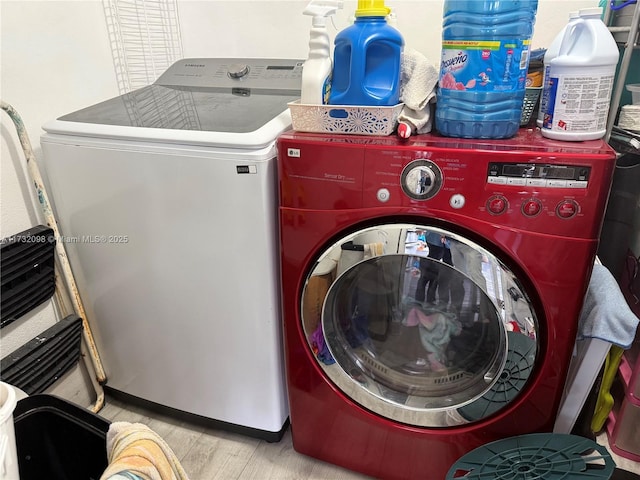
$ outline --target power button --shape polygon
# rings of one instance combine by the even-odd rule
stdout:
[[[449,201],[450,206],[455,209],[460,209],[464,207],[466,201],[465,197],[461,194],[456,194],[452,195]]]
[[[388,201],[390,197],[390,193],[388,189],[384,188],[382,188],[377,191],[377,198],[380,202],[384,203]]]

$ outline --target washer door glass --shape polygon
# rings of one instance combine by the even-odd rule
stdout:
[[[538,349],[537,320],[526,293],[512,272],[492,253],[476,244],[447,230],[420,225],[394,224],[362,230],[344,238],[325,251],[306,280],[302,301],[303,328],[310,347],[328,377],[353,400],[377,414],[411,425],[441,427],[473,422],[491,415],[511,402],[525,386],[532,370]]]

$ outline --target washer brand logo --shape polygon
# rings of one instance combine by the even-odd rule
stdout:
[[[288,156],[291,157],[300,158],[301,154],[299,149],[292,148],[288,148],[287,153]]]
[[[236,168],[237,174],[253,174],[257,173],[257,167],[254,165],[237,165]]]
[[[203,68],[206,66],[203,64],[198,64],[188,63],[183,66],[188,67],[192,67]]]

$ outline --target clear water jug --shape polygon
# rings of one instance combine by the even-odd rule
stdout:
[[[519,128],[525,91],[531,40],[537,7],[537,0],[484,1],[480,0],[446,0],[444,4],[442,53],[436,109],[436,129],[445,136],[469,138],[508,138],[516,134]]]

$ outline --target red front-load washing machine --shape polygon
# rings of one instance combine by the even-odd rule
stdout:
[[[509,140],[465,140],[426,135],[403,141],[393,137],[332,136],[294,132],[284,133],[278,140],[280,203],[281,266],[287,375],[293,445],[298,452],[379,478],[442,480],[456,460],[474,448],[504,437],[552,430],[574,344],[579,314],[590,276],[615,162],[614,152],[602,141],[572,143],[544,140],[537,131],[525,130]]]

